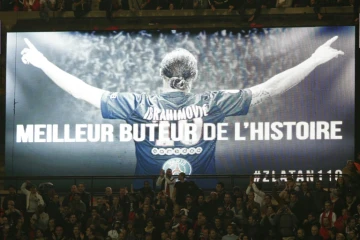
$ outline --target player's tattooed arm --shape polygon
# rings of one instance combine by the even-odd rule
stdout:
[[[252,93],[252,97],[251,104],[250,106],[254,106],[260,104],[265,101],[268,101],[271,97],[270,93],[264,89],[260,87],[257,87],[261,85],[258,85],[258,86],[251,88]]]
[[[332,48],[329,46],[338,38],[337,36],[327,41],[327,42],[316,49],[312,56],[296,66],[278,74],[263,83],[250,88],[253,96],[251,106],[259,104],[269,98],[274,97],[283,93],[300,83],[307,76],[318,66],[331,60],[332,59],[344,54],[343,52]]]

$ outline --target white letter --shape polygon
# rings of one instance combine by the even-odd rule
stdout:
[[[75,136],[76,142],[85,142],[88,140],[85,138],[81,138],[83,137],[81,136],[86,134],[86,131],[83,129],[81,128],[85,128],[89,125],[83,124],[76,124],[75,129]],[[91,128],[92,128],[92,126],[88,126]],[[91,125],[93,124],[88,124]]]
[[[147,120],[151,120],[153,116],[153,108],[151,107],[149,107],[146,112],[143,118]]]
[[[267,178],[268,174],[269,176],[270,171],[268,170],[263,170],[263,172],[265,175],[263,179],[263,182],[269,182],[269,180]]]
[[[240,123],[236,122],[235,123],[235,140],[246,140],[246,137],[242,137],[241,134],[241,127]]]
[[[280,177],[280,181],[287,181],[287,179],[286,175],[287,175],[285,170],[281,170],[281,176],[283,177]]]
[[[24,129],[24,125],[17,125],[16,140],[16,142],[33,142],[33,140],[34,130],[33,125],[26,125],[26,130]]]
[[[52,125],[51,124],[47,124],[47,138],[46,136],[47,142],[52,142]]]
[[[222,134],[226,134],[227,132],[227,130],[226,129],[222,129],[222,127],[227,127],[228,125],[228,123],[218,123],[217,126],[217,139],[220,140],[228,140],[228,137],[222,135]]]
[[[341,135],[339,136],[336,135],[337,132],[341,132],[341,128],[339,127],[338,129],[337,125],[342,125],[342,121],[332,121],[330,122],[331,128],[330,126],[331,131],[330,129],[331,135],[331,139],[342,139],[342,136]]]
[[[203,111],[203,116],[208,116],[209,106],[206,104],[205,103],[202,107]]]
[[[189,144],[185,144],[188,145],[193,145],[193,141],[197,142],[198,137],[197,134],[197,128],[196,124],[190,123],[184,123],[184,137],[185,137],[184,141]]]
[[[107,142],[105,141],[112,142],[114,141],[113,130],[113,125],[109,124],[102,124],[101,127],[101,142]]]
[[[298,177],[296,178],[296,182],[303,181],[304,181],[303,173],[302,170],[299,170],[298,173]]]
[[[316,129],[315,122],[311,121],[313,122],[310,122],[310,138],[311,140],[315,140],[315,135]]]
[[[276,174],[274,170],[272,172],[272,182],[276,183],[275,182],[277,181],[275,177],[275,173]]]
[[[193,117],[193,112],[191,107],[189,105],[188,108],[187,106],[185,110],[186,112],[187,119],[192,119]]]
[[[250,139],[253,140],[263,140],[263,122],[258,122],[258,128],[256,128],[256,123],[252,123],[254,122],[250,123],[250,131],[251,135]],[[256,134],[258,135],[258,139],[256,139]]]
[[[70,126],[69,124],[65,124],[64,127],[64,142],[75,142],[75,138],[71,138],[70,135],[71,135],[70,130]]]
[[[140,124],[140,126],[139,128],[139,124],[134,124],[133,127],[133,140],[137,142],[144,141],[146,136],[146,131],[145,126],[146,128],[145,124]],[[140,131],[140,135],[139,136],[139,131]],[[138,129],[140,128],[140,130]]]
[[[128,141],[132,140],[132,135],[131,130],[132,132],[132,126],[129,124],[120,124],[119,135],[119,139],[121,142],[124,141]]]
[[[271,124],[271,130],[275,133],[271,134],[271,139],[274,140],[281,140],[283,137],[283,133],[282,131],[278,129],[278,127],[280,128],[284,127],[283,126],[281,122],[275,122]]]
[[[40,139],[42,138],[40,137],[45,135],[45,131],[41,130],[41,128],[46,128],[46,125],[44,124],[37,124],[35,125],[34,134],[34,142],[46,142],[46,139]]]
[[[88,136],[87,138],[89,142],[98,142],[100,139],[100,124],[95,124],[95,126],[93,129],[92,124],[88,124]]]
[[[329,126],[328,122],[323,121],[319,121],[318,123],[317,121],[317,139],[322,139],[322,132],[324,134],[324,138],[323,139],[329,139]]]
[[[204,137],[203,139],[204,141],[213,140],[216,138],[216,125],[212,123],[204,123],[204,134],[203,132]],[[210,131],[210,136],[209,134]]]
[[[154,123],[148,123],[150,124],[146,124],[146,127],[150,128],[149,129],[149,141],[155,141],[155,127],[159,126],[158,125]]]
[[[305,140],[309,138],[309,127],[307,122],[300,122],[296,124],[296,138],[300,140]],[[303,135],[302,133],[303,131]]]
[[[55,124],[53,126],[53,142],[64,142],[64,139],[60,138],[59,137],[58,130],[58,126],[59,125]]]
[[[170,124],[168,121],[161,121],[159,122],[158,131],[159,133],[158,140],[161,142],[165,141],[166,142],[170,140],[169,138],[170,134],[169,130]]]
[[[269,122],[265,122],[264,125],[264,140],[270,140],[270,124]]]
[[[293,174],[297,171],[295,170],[289,170],[289,172],[292,176],[293,178]]]
[[[285,122],[282,124],[286,126],[287,136],[287,140],[292,140],[292,126],[296,125],[296,122]]]
[[[311,182],[315,181],[314,180],[313,176],[314,172],[313,170],[306,170],[306,181]]]
[[[183,139],[183,135],[184,131],[183,128],[183,124],[180,124],[180,120],[178,123],[171,123],[170,126],[171,131],[170,136],[170,137],[172,141],[172,146],[174,145],[174,141],[182,141]]]

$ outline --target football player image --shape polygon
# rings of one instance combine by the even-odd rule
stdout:
[[[205,81],[205,79],[198,79],[198,62],[192,53],[182,48],[175,49],[165,54],[159,66],[163,83],[162,94],[150,94],[130,92],[112,92],[92,86],[75,76],[59,68],[43,55],[28,39],[24,39],[27,47],[22,50],[22,62],[40,69],[59,87],[77,99],[85,101],[99,109],[103,118],[124,120],[133,127],[132,131],[137,133],[139,140],[134,139],[137,159],[135,171],[135,175],[153,175],[158,173],[160,169],[172,169],[174,175],[183,172],[187,175],[196,174],[216,174],[216,162],[215,155],[217,138],[205,140],[202,135],[207,124],[214,124],[223,123],[227,117],[245,115],[259,104],[266,102],[296,86],[318,66],[326,63],[340,55],[344,55],[344,52],[330,47],[339,37],[335,36],[316,49],[312,55],[299,64],[268,79],[264,79],[262,83],[242,89],[210,91],[201,93],[192,93],[192,87],[199,81]],[[141,132],[147,133],[142,137]]]

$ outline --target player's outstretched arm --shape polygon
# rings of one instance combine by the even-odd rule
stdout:
[[[344,52],[331,48],[330,46],[333,42],[337,40],[338,36],[335,36],[319,47],[316,50],[311,57],[306,60],[298,65],[281,73],[276,75],[270,79],[263,83],[250,88],[252,92],[252,99],[251,106],[259,104],[268,99],[272,97],[283,93],[291,88],[295,86],[299,83],[318,66],[329,61],[334,58],[338,57],[340,55],[344,55]]]
[[[30,64],[36,67],[41,69],[53,82],[61,88],[76,98],[84,100],[88,102],[98,108],[100,108],[101,99],[102,95],[105,91],[101,89],[91,86],[87,84],[78,78],[64,71],[49,61],[44,57],[42,53],[38,51],[34,45],[27,39],[25,37],[24,41],[28,47],[23,49],[21,53],[22,57],[22,62],[25,64]]]

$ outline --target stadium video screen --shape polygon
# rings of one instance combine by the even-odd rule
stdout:
[[[158,175],[161,169],[171,168],[174,174],[184,172],[189,175],[200,174],[270,174],[291,173],[300,174],[340,172],[348,159],[353,159],[354,148],[355,86],[355,27],[288,28],[190,31],[174,31],[65,32],[7,33],[6,154],[6,175],[11,176],[33,175],[42,176],[60,176],[81,175],[85,176]]]

